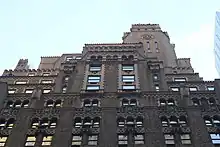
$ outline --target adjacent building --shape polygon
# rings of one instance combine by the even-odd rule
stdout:
[[[215,23],[215,30],[214,45],[214,50],[215,56],[216,68],[219,75],[220,77],[220,12],[216,12]]]
[[[220,146],[220,105],[220,80],[205,81],[194,71],[189,58],[177,58],[175,51],[175,45],[170,43],[170,39],[168,33],[161,30],[159,24],[133,24],[129,32],[125,32],[122,38],[123,42],[111,44],[107,43],[85,44],[81,54],[76,54],[72,53],[59,56],[42,57],[38,69],[29,69],[28,63],[28,59],[20,59],[15,69],[5,70],[0,80],[0,146],[9,147],[165,147],[209,147]]]

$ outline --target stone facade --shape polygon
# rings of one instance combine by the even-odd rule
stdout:
[[[28,60],[21,59],[14,70],[5,70],[3,74],[0,78],[0,146],[11,147],[37,147],[41,146],[54,147],[88,147],[92,146],[103,147],[161,147],[165,146],[170,147],[212,147],[220,145],[219,129],[220,123],[219,109],[220,97],[220,80],[205,81],[193,70],[189,58],[177,58],[174,50],[175,45],[170,43],[170,39],[167,32],[163,32],[158,24],[134,24],[129,32],[124,33],[123,39],[123,43],[107,44],[85,44],[81,54],[64,54],[60,56],[50,57],[42,57],[38,69],[28,69]]]

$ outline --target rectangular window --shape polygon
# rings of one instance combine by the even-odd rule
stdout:
[[[134,69],[134,65],[122,65],[122,70],[125,71],[133,71]]]
[[[170,87],[171,91],[179,91],[179,87]]]
[[[137,134],[134,136],[134,140],[135,142],[133,143],[138,144],[144,144],[144,135],[142,134]]]
[[[217,144],[220,145],[220,135],[218,134],[210,134],[211,139],[213,144]]]
[[[28,76],[35,76],[35,73],[28,73]]]
[[[174,81],[177,82],[185,82],[186,80],[186,78],[174,78]]]
[[[42,142],[42,146],[50,146],[52,141],[53,136],[44,136]]]
[[[135,76],[133,75],[123,75],[122,77],[122,81],[125,82],[134,82],[135,80]]]
[[[98,135],[89,135],[88,140],[88,145],[97,145],[98,143]]]
[[[120,134],[119,136],[118,134],[118,145],[127,145],[128,143],[128,136],[124,134]]]
[[[50,93],[51,91],[51,89],[45,89],[44,88],[43,93]]]
[[[51,74],[49,73],[43,73],[42,76],[49,76]]]
[[[15,84],[27,84],[27,81],[16,81]]]
[[[68,62],[72,60],[74,58],[72,57],[66,57],[66,61]]]
[[[98,85],[88,85],[86,89],[86,90],[93,91],[94,90],[95,91],[100,90],[100,86]]]
[[[158,81],[159,77],[158,78],[158,74],[154,74],[153,76],[153,80],[156,81]]]
[[[74,59],[79,60],[82,58],[78,56]]]
[[[214,86],[207,86],[207,90],[210,91],[214,91],[215,90]]]
[[[198,91],[197,87],[189,87],[189,91]]]
[[[100,82],[101,76],[90,76],[92,75],[88,76],[88,82],[91,83],[96,83]]]
[[[133,85],[123,85],[122,88],[124,90],[135,90],[135,86]]]
[[[150,49],[150,44],[151,43],[147,42],[147,49]]]
[[[34,146],[36,141],[36,137],[34,136],[27,136],[25,144],[25,147],[30,147]]]
[[[27,89],[26,88],[25,93],[33,93],[33,89]]]
[[[180,135],[181,141],[181,143],[184,144],[191,144],[191,142],[190,135],[188,134],[182,134]]]
[[[53,82],[52,80],[42,80],[41,83],[44,84],[49,84]]]
[[[0,146],[5,146],[8,136],[1,136],[0,139]]]
[[[158,49],[158,44],[159,43],[155,42],[155,48]]]
[[[8,92],[10,94],[12,94],[16,92],[16,89],[9,89]]]
[[[102,71],[101,70],[101,65],[90,65],[90,67],[89,71],[94,72]]]
[[[81,146],[82,142],[82,136],[80,135],[73,135],[72,140],[72,147],[79,146]]]
[[[170,134],[164,134],[165,142],[166,145],[174,145],[175,143],[174,139],[174,135]]]
[[[155,90],[158,91],[160,90],[160,88],[158,84],[155,84]]]

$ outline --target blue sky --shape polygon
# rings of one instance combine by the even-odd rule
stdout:
[[[118,0],[45,0],[0,0],[0,49],[1,53],[0,62],[0,72],[6,69],[12,69],[20,58],[28,58],[31,68],[37,68],[40,61],[40,56],[51,56],[60,55],[63,53],[70,53],[81,52],[82,48],[85,43],[117,42],[121,42],[121,38],[124,32],[129,31],[131,24],[138,23],[159,23],[163,30],[168,32],[171,38],[171,42],[176,44],[177,57],[190,57],[195,71],[200,73],[200,76],[203,76],[205,80],[212,80],[218,76],[215,70],[213,51],[214,29],[214,24],[215,12],[220,9],[220,0],[205,1],[197,0],[187,0],[183,1],[171,0]]]

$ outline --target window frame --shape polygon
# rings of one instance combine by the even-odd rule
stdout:
[[[122,64],[122,71],[130,71],[128,72],[133,71],[134,71],[134,64]]]
[[[82,137],[82,135],[80,134],[73,134],[72,137],[72,141],[71,146],[77,145],[80,146],[82,145],[82,140],[83,142]],[[79,140],[78,138],[74,139],[74,137],[79,137]],[[75,143],[76,143],[76,144],[75,145]]]
[[[191,138],[190,134],[180,134],[181,144],[188,145],[192,144],[191,139]],[[184,138],[183,135],[187,135],[187,138]],[[190,142],[187,142],[188,141]]]
[[[210,137],[212,142],[212,144],[216,145],[220,145],[220,134],[216,133],[210,133]],[[212,135],[215,135],[215,137],[212,137]],[[216,141],[218,142],[215,142]]]
[[[100,65],[96,65],[90,64],[89,69],[90,72],[97,72],[101,71],[101,67],[102,69],[101,63]]]
[[[99,137],[98,134],[90,134],[92,135],[88,135],[88,145],[98,145],[98,141]]]
[[[131,83],[135,82],[135,75],[122,75],[122,82],[127,83]]]
[[[30,135],[26,136],[26,138],[25,145],[23,146],[28,147],[33,146],[34,147],[36,142],[36,136]],[[31,143],[31,145],[30,145],[26,143]],[[31,138],[32,138],[32,139],[31,140]]]
[[[87,91],[99,91],[100,89],[100,85],[87,85],[86,88]],[[93,87],[93,89],[89,89],[92,87]],[[95,87],[96,87],[96,88],[95,89]]]
[[[99,83],[101,80],[101,75],[88,75],[87,82],[90,83]]]

